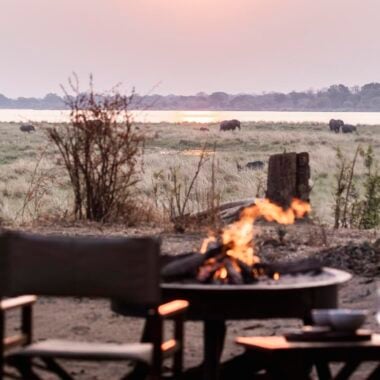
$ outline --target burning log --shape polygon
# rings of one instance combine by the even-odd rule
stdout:
[[[220,205],[214,209],[209,209],[205,210],[195,213],[191,214],[187,214],[182,217],[189,223],[196,223],[203,222],[210,217],[210,213],[216,213],[222,222],[229,223],[238,219],[240,213],[242,209],[255,203],[255,198],[249,198],[245,199],[224,203]],[[175,222],[179,221],[180,217],[174,219],[174,223]]]
[[[319,274],[322,269],[322,265],[320,261],[315,259],[303,259],[298,261],[289,263],[261,263],[255,264],[255,268],[264,272],[269,277],[273,278],[276,273],[280,275],[286,275],[284,274],[292,275],[306,273],[315,274]]]
[[[202,265],[204,261],[204,257],[196,252],[191,252],[193,253],[188,253],[180,256],[184,256],[182,259],[182,257],[177,260],[174,260],[163,267],[161,273],[164,278],[179,277],[184,277],[193,276],[196,272],[200,265]]]
[[[167,281],[190,277],[202,283],[233,284],[251,283],[261,276],[278,277],[282,273],[295,273],[307,271],[316,271],[319,267],[315,264],[301,263],[297,266],[261,264],[259,258],[256,254],[253,241],[254,235],[253,224],[257,218],[262,217],[269,221],[275,221],[281,224],[292,224],[296,219],[304,216],[310,209],[309,204],[296,199],[292,200],[290,207],[284,210],[279,206],[266,199],[257,200],[256,204],[246,208],[242,212],[239,220],[223,229],[219,239],[212,235],[203,241],[200,253],[189,253],[180,258],[165,265],[162,271],[163,278]]]
[[[220,270],[223,265],[223,264],[217,261],[214,262],[209,264],[206,264],[199,268],[199,271],[197,276],[197,280],[202,283],[208,283],[212,282],[212,280],[215,274],[218,270]]]
[[[195,277],[200,266],[204,264],[208,260],[216,256],[221,253],[222,249],[221,245],[218,244],[207,250],[205,254],[201,254],[197,252],[193,252],[182,255],[180,259],[171,262],[164,266],[161,273],[164,278],[169,279],[175,277],[186,277],[190,276]]]
[[[237,264],[239,265],[244,283],[251,283],[255,281],[257,281],[257,277],[253,275],[253,268],[249,266],[249,265],[238,259],[236,259]]]
[[[231,284],[239,285],[244,283],[243,278],[243,277],[240,271],[238,271],[234,265],[233,261],[228,258],[224,259],[224,264],[227,271],[227,275],[228,283]],[[239,270],[241,269],[237,266]]]
[[[322,269],[322,265],[320,261],[315,259],[304,259],[289,263],[256,263],[251,266],[238,259],[230,257],[226,254],[226,249],[222,254],[223,248],[219,244],[205,254],[193,253],[182,255],[163,267],[161,274],[164,280],[169,282],[190,278],[201,283],[208,283],[221,284],[225,283],[238,285],[252,283],[256,281],[261,277],[275,278],[284,275],[294,275],[308,273],[315,275],[320,273]],[[220,275],[222,271],[226,276],[220,280]]]

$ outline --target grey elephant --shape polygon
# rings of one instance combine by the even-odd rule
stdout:
[[[339,133],[341,128],[344,126],[344,122],[342,120],[338,119],[331,119],[329,122],[329,127],[330,131],[337,133]]]
[[[33,125],[29,124],[25,124],[20,126],[20,131],[24,132],[28,132],[29,133],[33,131],[36,131],[35,127]]]
[[[237,127],[240,131],[241,128],[241,124],[240,121],[236,119],[231,119],[233,120],[225,120],[221,122],[220,127],[220,131],[222,131],[235,130]]]
[[[248,162],[246,165],[246,168],[252,170],[263,170],[264,168],[264,162],[259,160],[257,161]]]
[[[342,126],[342,133],[350,133],[357,132],[357,130],[356,126],[348,124],[346,124]]]
[[[241,166],[237,160],[236,163],[238,171],[240,171],[244,169],[253,170],[263,170],[265,165],[263,161],[258,160],[256,161],[248,162],[245,166]]]

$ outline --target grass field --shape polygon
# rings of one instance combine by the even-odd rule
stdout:
[[[153,207],[160,207],[166,200],[170,187],[170,177],[169,168],[174,168],[180,179],[188,183],[196,169],[199,158],[199,149],[207,143],[211,151],[216,145],[216,154],[209,156],[209,160],[202,170],[189,203],[189,211],[197,211],[207,206],[207,197],[211,184],[211,161],[213,156],[216,170],[215,183],[221,202],[262,195],[268,159],[271,154],[294,151],[298,152],[305,151],[310,152],[312,176],[312,204],[315,216],[328,223],[332,222],[332,208],[336,163],[336,148],[339,147],[348,157],[352,157],[359,143],[365,148],[369,143],[373,146],[376,156],[380,161],[380,126],[358,126],[358,134],[335,134],[330,132],[325,124],[310,123],[300,124],[268,123],[243,123],[241,131],[220,132],[218,124],[161,124],[139,124],[138,128],[146,134],[146,143],[141,172],[141,180],[138,186],[138,202],[146,202]],[[37,132],[28,134],[20,132],[18,123],[0,123],[0,201],[2,218],[12,224],[27,223],[47,215],[61,217],[70,213],[71,207],[71,194],[67,176],[55,148],[48,142],[43,129],[49,124],[36,124]],[[244,166],[248,161],[262,160],[266,163],[264,171],[238,170],[237,163]],[[359,177],[363,175],[363,165],[360,161],[355,174]],[[201,131],[202,126],[210,131]]]

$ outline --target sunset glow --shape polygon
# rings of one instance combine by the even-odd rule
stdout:
[[[155,88],[155,92],[166,94],[194,94],[200,91],[210,92],[225,91],[230,93],[272,91],[289,91],[297,89],[320,88],[334,83],[361,84],[379,79],[380,53],[372,47],[377,46],[379,1],[367,0],[362,3],[344,0],[322,0],[315,2],[296,0],[141,0],[137,1],[113,0],[108,1],[90,0],[74,1],[26,0],[3,0],[0,15],[0,33],[5,37],[0,40],[0,51],[7,51],[6,58],[0,61],[0,78],[3,94],[10,96],[42,96],[50,92],[59,92],[59,86],[74,69],[81,77],[93,72],[99,87],[107,89],[114,83],[123,82],[126,87],[136,86],[138,92],[145,94]],[[28,64],[25,65],[25,47],[28,47]],[[350,27],[337,28],[342,24]]]

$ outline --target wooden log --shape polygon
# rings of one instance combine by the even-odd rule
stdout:
[[[270,200],[286,209],[290,206],[291,200],[294,198],[299,198],[308,202],[310,193],[309,180],[310,176],[309,157],[308,153],[304,152],[298,154],[293,152],[289,153],[277,154],[270,157],[268,167],[267,191],[266,195]]]
[[[308,273],[312,274],[316,274],[320,273],[322,269],[322,265],[320,261],[315,259],[303,259],[294,262],[284,263],[261,263],[255,264],[255,269],[262,269],[267,276],[272,277],[275,273],[279,273],[281,275],[287,274],[292,275]]]
[[[270,199],[273,202],[285,208],[289,207],[291,200],[295,195],[296,191],[297,156],[297,153],[286,153],[273,155],[269,159],[266,197]]]
[[[213,277],[217,270],[221,268],[223,264],[222,263],[218,261],[214,263],[209,265],[204,265],[199,268],[199,271],[197,276],[197,280],[202,283],[208,283],[212,281]]]
[[[236,259],[236,261],[241,270],[242,275],[244,280],[244,283],[252,283],[258,280],[253,275],[252,269],[249,265],[239,259]]]
[[[219,244],[213,244],[212,248],[208,249],[205,254],[201,254],[197,252],[181,255],[175,259],[164,266],[161,271],[161,274],[164,279],[169,280],[172,278],[191,277],[195,278],[199,267],[205,262],[209,259],[218,255],[222,252],[223,246]]]
[[[179,278],[188,277],[194,276],[195,278],[197,268],[206,260],[205,256],[197,252],[190,254],[185,254],[183,258],[181,257],[177,257],[172,261],[167,264],[161,269],[161,273],[162,277],[166,280],[170,280],[172,278]]]
[[[243,284],[243,277],[241,273],[240,273],[235,269],[233,264],[230,258],[226,258],[224,261],[224,264],[228,274],[228,283],[231,284],[238,285]]]
[[[310,202],[310,192],[311,190],[309,184],[310,174],[309,155],[306,151],[301,153],[297,154],[297,165],[296,188],[296,192],[295,194],[296,198],[300,199],[306,202]]]
[[[250,205],[254,204],[255,198],[248,198],[246,199],[240,200],[224,203],[219,206],[213,210],[208,209],[196,213],[184,215],[181,221],[184,219],[188,222],[198,222],[208,218],[211,212],[217,213],[222,220],[227,219],[232,219],[240,214],[241,209]],[[173,219],[175,222],[180,220],[180,218]]]

